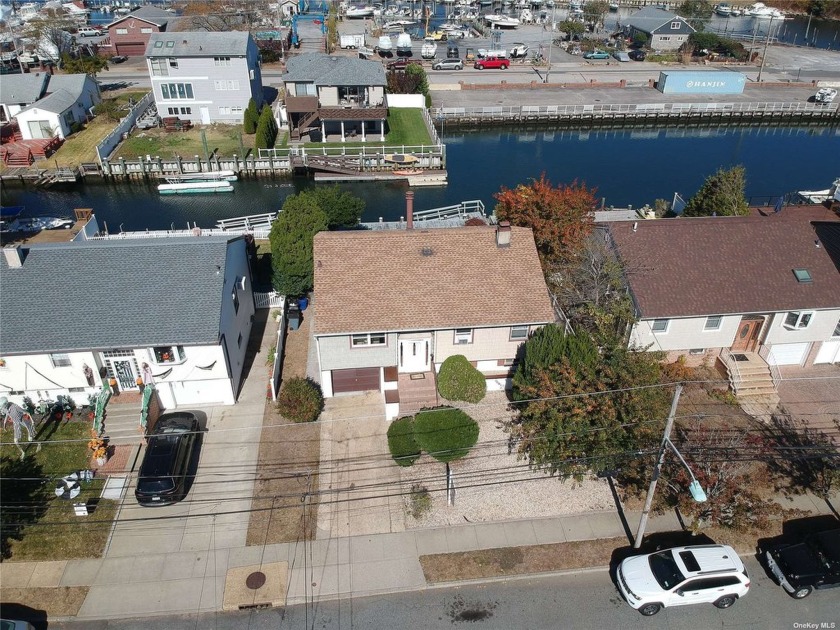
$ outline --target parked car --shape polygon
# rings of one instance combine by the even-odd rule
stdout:
[[[646,616],[654,615],[664,607],[706,603],[711,603],[722,609],[731,607],[737,599],[747,594],[750,586],[750,580],[743,562],[731,546],[724,545],[697,545],[672,548],[649,554],[631,557],[622,561],[617,570],[617,581],[620,592],[629,605]]]
[[[125,62],[128,58],[127,56],[123,55],[115,55],[109,59],[109,62],[116,64],[119,64]]]
[[[142,506],[153,506],[168,505],[183,499],[188,490],[187,477],[194,449],[197,443],[200,429],[196,416],[189,412],[172,412],[161,415],[148,438],[148,444],[139,471],[135,495],[137,502]]]
[[[453,42],[449,42],[447,46],[447,59],[456,59],[460,58],[459,48],[458,48],[457,44]]]
[[[647,55],[646,51],[639,49],[631,50],[628,54],[629,58],[635,61],[644,61]]]
[[[828,104],[834,101],[834,100],[837,95],[837,89],[825,87],[818,90],[814,97],[815,102],[820,103]]]
[[[432,66],[433,70],[462,70],[464,66],[462,60],[458,59],[443,59],[435,62]]]
[[[412,64],[421,65],[421,62],[414,60],[410,60],[403,58],[389,62],[386,66],[388,70],[395,71],[404,71],[408,66]]]
[[[599,59],[597,60],[605,59],[609,59],[610,57],[609,53],[599,50],[593,50],[595,51],[588,52],[583,55],[583,59]]]
[[[100,36],[104,33],[98,28],[85,26],[78,29],[77,34],[81,37],[93,37]]]
[[[798,542],[774,546],[767,550],[764,557],[771,572],[789,595],[796,599],[803,599],[816,590],[840,587],[840,529],[806,535]]]
[[[627,52],[619,51],[615,51],[611,54],[613,58],[620,62],[628,62],[631,60]]]
[[[479,59],[474,63],[474,68],[481,70],[486,68],[491,69],[495,69],[499,68],[504,70],[508,68],[510,63],[508,59],[499,57],[488,57],[483,59]]]
[[[22,620],[0,619],[0,630],[35,630],[35,627],[26,621]]]

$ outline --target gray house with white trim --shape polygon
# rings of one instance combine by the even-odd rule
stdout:
[[[624,28],[627,35],[632,40],[637,33],[642,33],[648,37],[648,46],[654,50],[677,50],[687,41],[690,35],[697,31],[685,19],[669,11],[655,7],[646,7],[630,16]]]
[[[244,111],[252,97],[260,108],[263,103],[263,91],[258,48],[248,32],[167,32],[152,34],[146,49],[146,58],[158,113],[162,117],[177,117],[198,124],[224,123],[229,124],[242,124]]]
[[[287,72],[283,76],[286,97],[284,102],[293,140],[315,129],[320,130],[321,137],[338,136],[343,142],[349,134],[365,142],[369,137],[376,141],[383,141],[388,110],[385,101],[385,88],[387,84],[384,66],[379,62],[343,56],[316,53],[306,53],[290,57],[287,61]]]
[[[240,388],[246,351],[255,311],[246,243],[243,237],[205,237],[130,239],[6,246],[0,259],[0,284],[4,298],[0,302],[0,394],[19,404],[25,395],[35,400],[69,393],[78,403],[100,389],[99,370],[118,381],[120,391],[138,390],[137,380],[148,364],[162,405],[167,408],[204,404],[234,404]],[[33,288],[37,287],[38,297],[33,299]]]
[[[59,137],[63,139],[70,135],[73,124],[86,122],[92,116],[91,109],[102,100],[98,83],[90,74],[53,75],[43,72],[30,74],[6,75],[0,83],[0,121],[7,121],[16,118],[20,127],[21,135],[24,140]]]

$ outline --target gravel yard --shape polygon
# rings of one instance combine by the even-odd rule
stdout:
[[[455,487],[455,506],[447,506],[445,487],[445,465],[424,454],[412,467],[400,469],[402,491],[406,498],[406,510],[411,511],[411,499],[409,494],[414,483],[427,487],[431,498],[430,506],[419,518],[405,517],[408,529],[461,524],[465,522],[482,522],[538,518],[616,509],[608,484],[605,480],[585,480],[579,484],[571,480],[563,482],[528,467],[527,462],[508,452],[508,434],[503,427],[512,418],[503,392],[491,392],[479,405],[463,407],[465,411],[479,422],[480,430],[478,443],[467,457],[452,464]]]

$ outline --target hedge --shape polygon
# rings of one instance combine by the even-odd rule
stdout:
[[[311,422],[317,419],[323,408],[323,396],[319,386],[310,380],[295,376],[284,383],[279,394],[277,404],[278,411],[285,417],[294,422]]]
[[[387,434],[388,444],[389,450],[397,465],[405,467],[411,466],[421,456],[421,450],[417,443],[414,433],[414,418],[410,416],[406,416],[392,422],[388,429]]]
[[[476,421],[462,411],[454,408],[443,407],[419,412],[414,419],[414,436],[421,449],[439,461],[448,462],[464,457],[477,442],[479,434],[479,427]]]
[[[453,355],[445,360],[441,366],[438,377],[438,387],[440,395],[448,400],[475,403],[479,402],[486,396],[486,381],[483,375],[462,355]]]

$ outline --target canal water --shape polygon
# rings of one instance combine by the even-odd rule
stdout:
[[[638,207],[659,198],[671,200],[676,191],[687,198],[698,189],[707,175],[722,167],[744,164],[747,175],[746,193],[758,204],[794,191],[826,189],[840,174],[840,127],[772,127],[751,127],[585,130],[544,128],[442,131],[447,148],[448,186],[415,188],[415,209],[420,210],[455,204],[463,200],[481,199],[491,212],[500,186],[513,187],[545,172],[553,184],[578,181],[597,189],[597,197],[616,207]],[[307,178],[280,178],[237,181],[232,194],[159,196],[155,183],[88,183],[63,190],[4,187],[1,196],[3,205],[24,205],[32,215],[72,215],[72,208],[92,208],[100,220],[106,221],[110,231],[179,228],[194,224],[211,228],[218,219],[279,210],[285,198],[314,184]],[[363,221],[395,220],[404,215],[406,183],[359,182],[340,186],[367,201]]]

